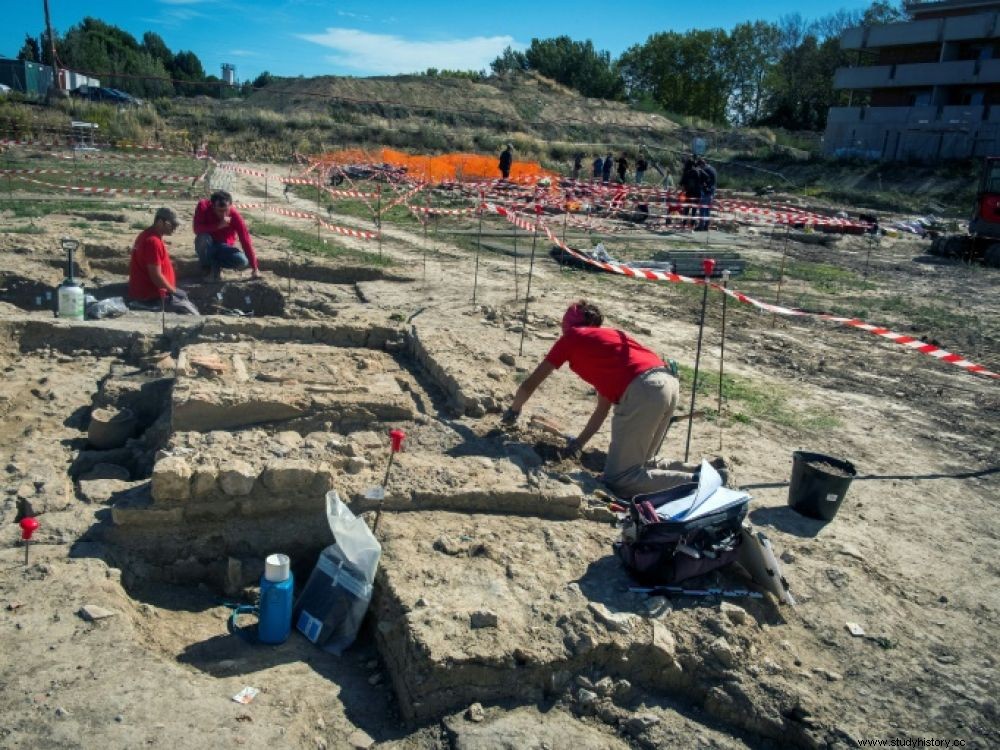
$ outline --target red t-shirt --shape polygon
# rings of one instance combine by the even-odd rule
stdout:
[[[628,386],[636,376],[650,369],[664,366],[663,362],[655,353],[644,347],[621,331],[605,327],[572,327],[558,339],[544,359],[557,368],[568,361],[571,370],[613,403],[618,403]]]
[[[193,221],[193,229],[195,234],[210,234],[215,241],[235,247],[237,237],[252,269],[258,269],[258,263],[250,236],[241,214],[231,205],[228,212],[230,222],[219,228],[219,221],[210,199],[202,199],[196,206]]]
[[[160,237],[150,228],[140,233],[135,242],[131,256],[128,287],[128,297],[133,300],[144,301],[159,299],[159,288],[151,279],[147,266],[152,265],[158,266],[162,275],[172,286],[176,287],[175,272],[165,245]]]

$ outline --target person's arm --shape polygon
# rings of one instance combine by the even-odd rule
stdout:
[[[517,389],[513,402],[505,415],[508,421],[515,421],[524,405],[543,381],[556,369],[547,359],[543,359],[534,370]]]
[[[233,208],[230,213],[231,226],[236,230],[238,238],[246,256],[254,278],[259,277],[259,265],[247,227],[241,215]]]
[[[147,264],[147,271],[152,282],[160,289],[166,289],[168,292],[173,293],[177,291],[175,287],[170,284],[163,275],[158,264]]]
[[[197,204],[193,219],[193,230],[195,235],[204,234],[211,234],[219,228],[218,221],[211,208],[211,204],[207,201],[202,201]]]
[[[593,436],[601,427],[610,411],[612,402],[602,395],[598,394],[597,404],[592,414],[584,428],[575,439],[576,446],[581,449]]]

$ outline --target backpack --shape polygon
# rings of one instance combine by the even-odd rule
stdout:
[[[621,539],[613,544],[614,551],[633,578],[644,584],[669,585],[704,574],[733,562],[738,558],[742,541],[741,526],[747,514],[750,496],[744,493],[728,490],[723,501],[704,505],[706,510],[696,509],[676,520],[668,520],[657,514],[657,510],[695,494],[698,489],[698,484],[688,483],[664,491],[637,496],[627,503],[627,515],[623,522]]]

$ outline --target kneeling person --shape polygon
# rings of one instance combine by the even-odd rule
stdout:
[[[198,310],[183,291],[176,286],[175,272],[163,238],[172,234],[179,224],[176,214],[171,208],[160,208],[155,215],[153,224],[138,235],[131,253],[128,287],[128,300],[142,307],[159,308],[162,295],[165,302],[165,309],[170,312],[198,315]]]
[[[195,247],[202,269],[216,280],[221,279],[221,268],[241,270],[249,266],[252,270],[252,278],[259,278],[259,266],[246,224],[238,211],[232,207],[232,197],[228,192],[219,190],[213,193],[210,198],[198,201],[193,220],[193,229],[196,236]],[[238,238],[242,251],[234,245]]]

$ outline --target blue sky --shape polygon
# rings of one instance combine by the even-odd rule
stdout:
[[[731,26],[746,20],[774,20],[796,11],[811,20],[843,7],[850,10],[868,7],[869,1],[778,0],[762,3],[716,0],[712,2],[635,1],[622,4],[584,0],[572,3],[511,1],[491,3],[402,0],[326,2],[319,0],[107,0],[83,2],[49,0],[53,26],[61,33],[90,14],[140,37],[147,29],[160,34],[172,51],[191,50],[199,56],[207,72],[219,75],[222,62],[234,63],[239,81],[253,78],[265,70],[278,75],[383,75],[421,71],[429,67],[453,69],[484,69],[506,45],[524,49],[532,39],[567,35],[576,40],[591,39],[597,48],[607,50],[614,56],[658,31]],[[0,32],[0,56],[15,56],[27,32],[36,35],[44,28],[43,0],[4,2]]]

